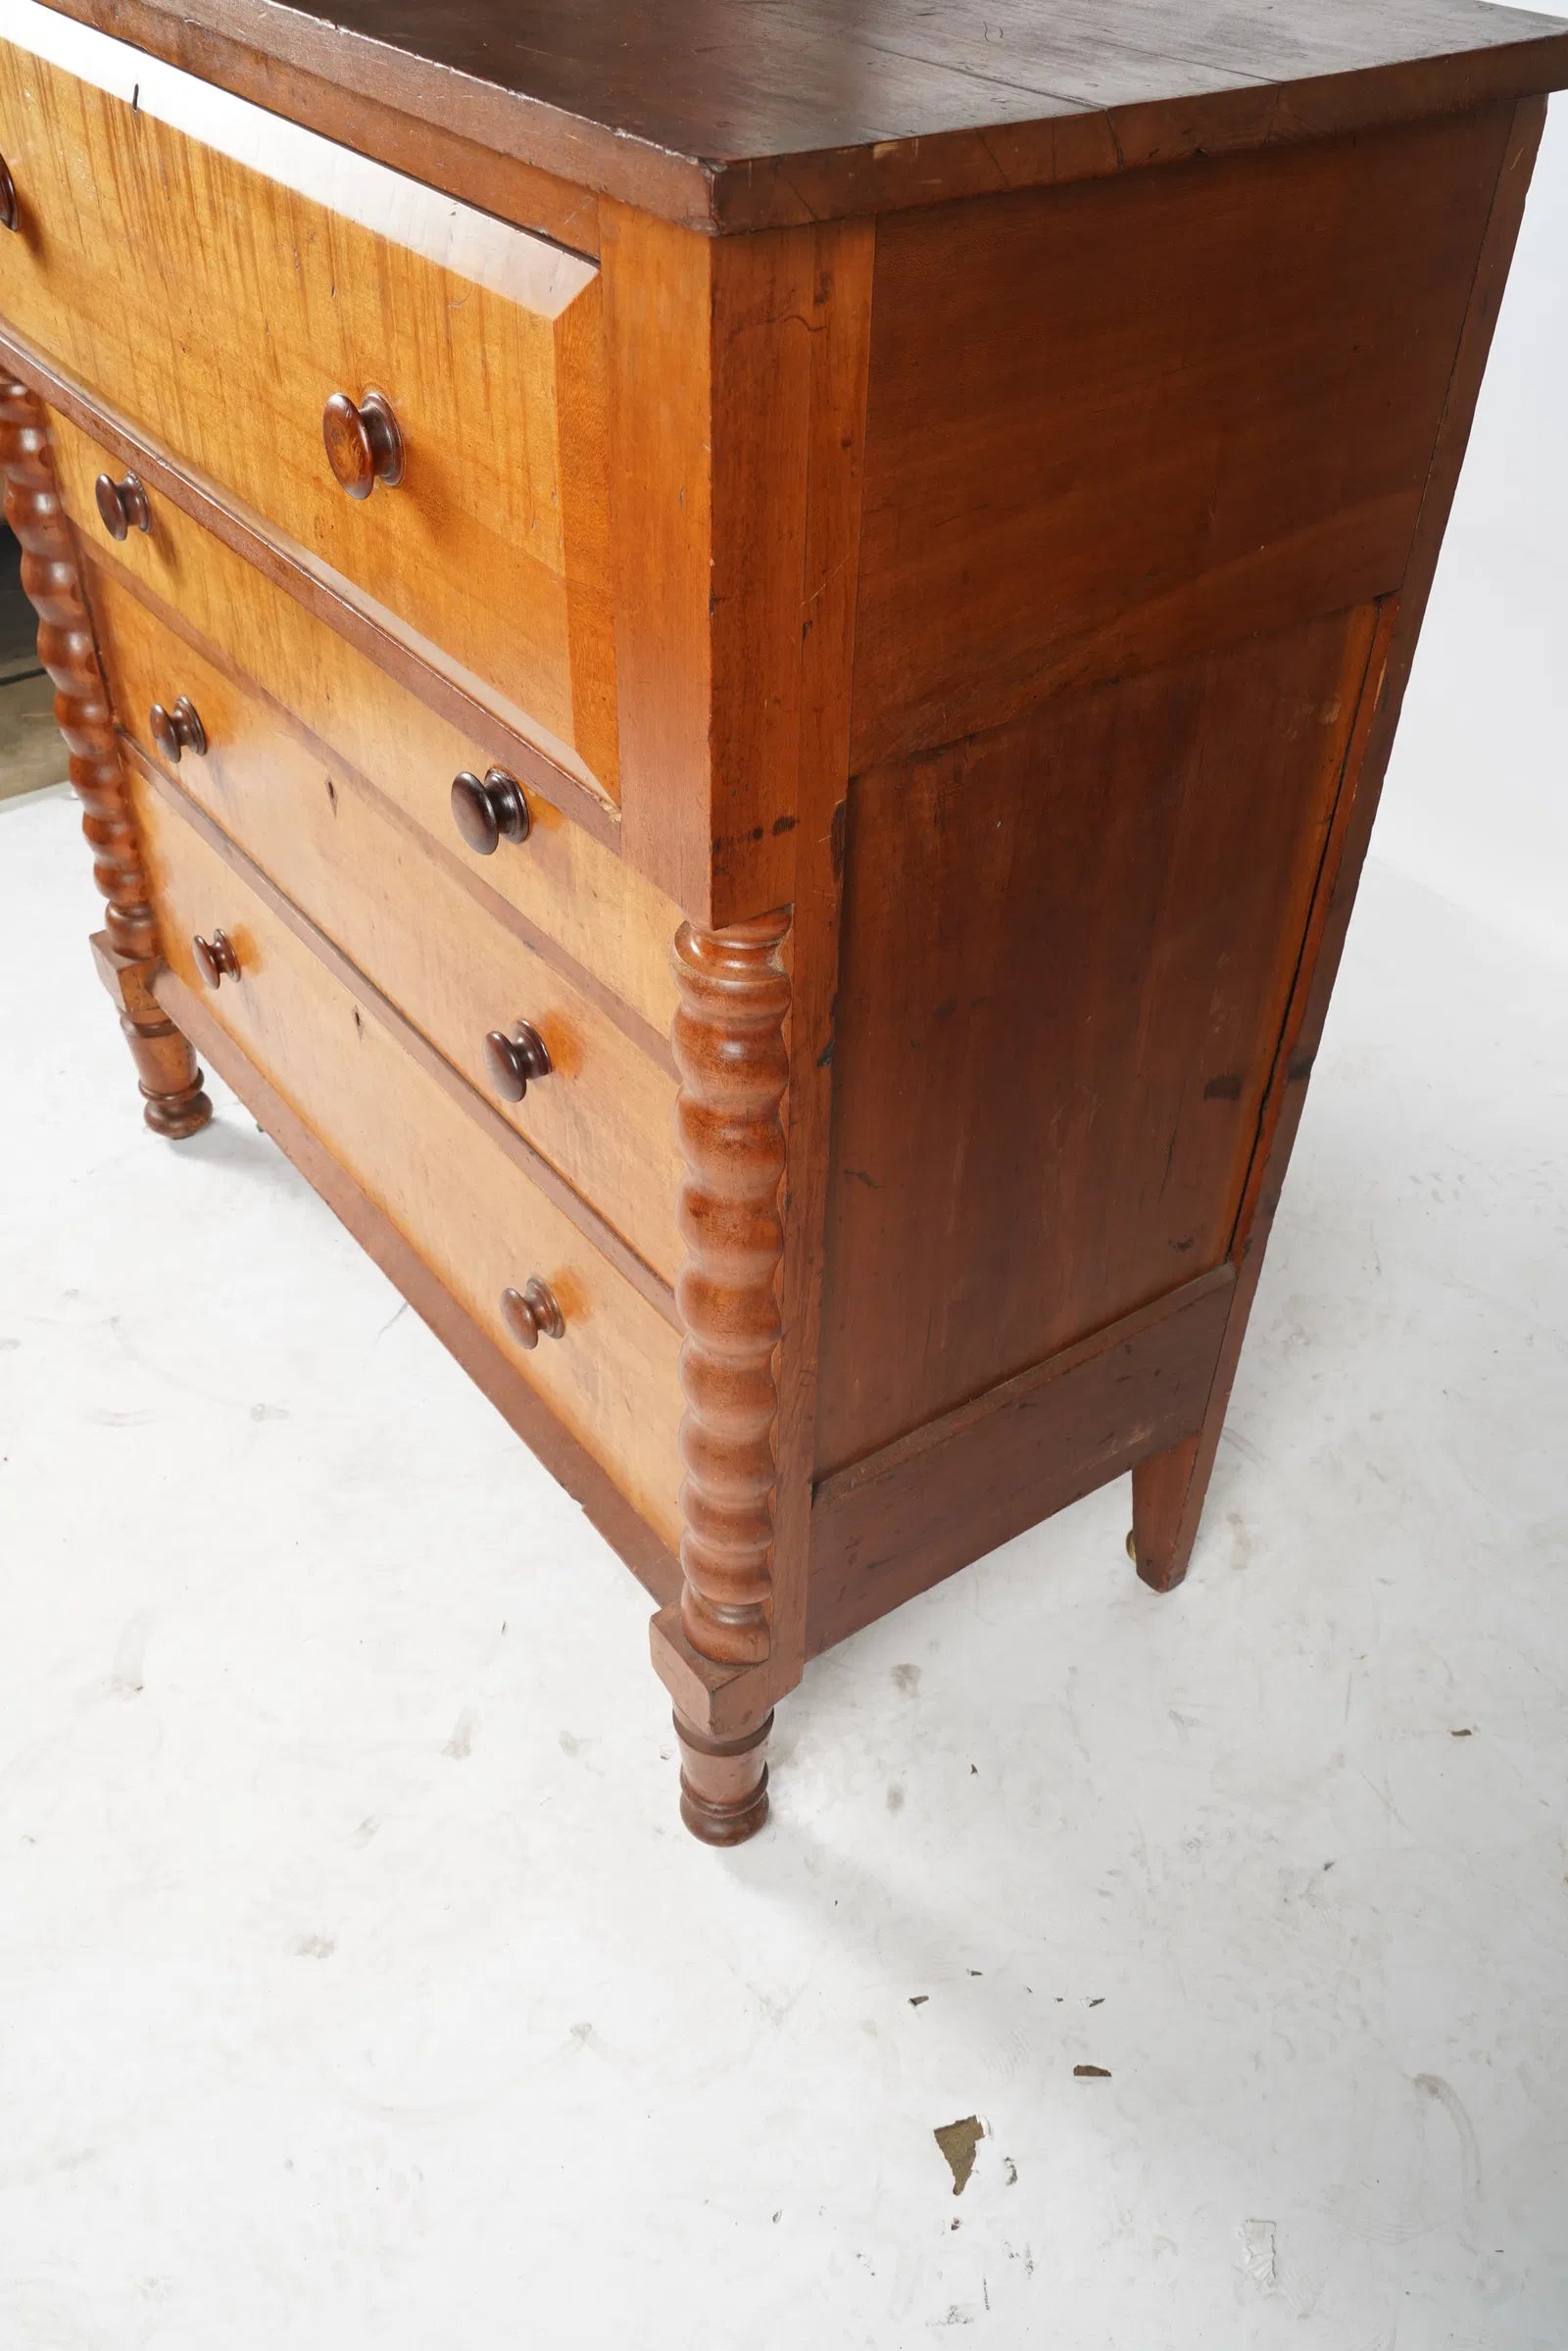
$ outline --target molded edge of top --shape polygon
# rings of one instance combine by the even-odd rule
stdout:
[[[1207,75],[1212,86],[1191,93],[1103,104],[1030,92],[1021,118],[795,152],[710,156],[690,153],[471,73],[276,0],[44,0],[42,4],[294,120],[289,77],[303,75],[608,198],[706,233],[735,234],[1102,177],[1171,163],[1302,141],[1521,99],[1568,86],[1568,22],[1490,5],[1474,10],[1477,28],[1493,19],[1499,36],[1482,45],[1289,79]]]

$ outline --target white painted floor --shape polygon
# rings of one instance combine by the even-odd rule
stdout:
[[[480,2351],[572,2343],[591,2351],[893,2351],[943,2339],[1082,2351],[1561,2351],[1568,2338],[1568,1463],[1564,1213],[1568,973],[1385,870],[1370,872],[1191,1582],[1167,1601],[1146,1592],[1125,1562],[1126,1491],[1112,1488],[847,1645],[781,1713],[771,1829],[734,1856],[701,1850],[677,1829],[671,1745],[638,1589],[231,1100],[194,1144],[154,1142],[83,945],[96,906],[72,806],[60,795],[0,806],[0,908],[13,983],[3,1037],[0,1270],[0,2346],[11,2351]],[[988,2132],[959,2198],[932,2131],[974,2114]]]

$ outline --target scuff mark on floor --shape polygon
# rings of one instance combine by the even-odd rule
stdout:
[[[1452,2122],[1458,2141],[1461,2200],[1467,2225],[1473,2226],[1478,2215],[1482,2191],[1482,2164],[1478,2137],[1466,2108],[1457,2093],[1446,2080],[1433,2074],[1421,2074],[1414,2077],[1414,2086],[1445,2108]]]
[[[1242,2253],[1239,2266],[1245,2278],[1264,2291],[1274,2291],[1278,2282],[1276,2222],[1266,2219],[1245,2221],[1241,2228]]]
[[[442,1751],[446,1757],[456,1760],[466,1760],[471,1752],[474,1734],[478,1725],[478,1711],[470,1705],[465,1708],[459,1716],[452,1735]]]
[[[146,1650],[155,1620],[150,1612],[143,1611],[132,1617],[124,1627],[120,1640],[110,1677],[110,1688],[116,1694],[128,1697],[139,1694],[144,1687]]]

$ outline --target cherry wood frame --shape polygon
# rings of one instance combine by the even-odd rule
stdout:
[[[675,1706],[686,1825],[710,1843],[738,1843],[767,1815],[767,1728],[811,1656],[1110,1477],[1132,1472],[1133,1557],[1146,1584],[1169,1592],[1186,1573],[1270,1227],[1299,1119],[1544,120],[1543,82],[1568,78],[1568,43],[1559,33],[1304,80],[1263,132],[1257,77],[1201,94],[1166,161],[1218,139],[1242,152],[1155,173],[1154,211],[1199,200],[1262,220],[1302,171],[1352,190],[1393,123],[1421,119],[1407,149],[1463,232],[1429,255],[1432,335],[1374,537],[1325,537],[1286,563],[1277,610],[1250,614],[1246,578],[1198,581],[1079,672],[994,668],[983,645],[951,683],[956,599],[867,568],[866,548],[907,487],[897,416],[918,411],[923,367],[962,365],[900,318],[956,220],[1001,287],[1020,221],[1053,232],[1047,182],[1103,185],[1084,217],[1114,242],[1130,155],[1102,144],[1127,118],[1103,107],[1050,110],[989,147],[972,130],[932,140],[921,178],[912,143],[717,168],[590,137],[568,150],[527,93],[465,94],[429,61],[322,45],[309,11],[268,50],[252,0],[55,0],[61,8],[291,115],[559,235],[602,267],[621,804],[612,809],[337,582],[1,324],[0,465],[108,915],[95,952],[135,1057],[150,1127],[179,1138],[211,1116],[191,1047],[199,1045],[654,1592],[653,1662]],[[679,1561],[159,955],[155,910],[125,794],[128,759],[349,989],[370,984],[116,725],[90,616],[91,586],[54,479],[46,402],[375,661],[665,894],[671,905],[684,1263],[672,1293],[557,1175],[528,1171],[683,1335],[683,1534]],[[872,1445],[834,1449],[835,1378],[904,1338],[916,1295],[867,1308],[848,1333],[824,1313],[846,1186],[882,1179],[843,1158],[864,1074],[842,1050],[879,983],[855,963],[855,881],[875,857],[873,776],[898,778],[1017,726],[1022,796],[1033,724],[1054,693],[1122,693],[1214,644],[1249,644],[1342,613],[1354,657],[1289,948],[1285,1011],[1264,1043],[1243,1184],[1222,1248],[1032,1360],[1005,1363]],[[948,517],[937,559],[978,565],[985,482],[1021,465],[993,364],[975,388],[974,480]],[[950,845],[955,902],[976,932],[989,918],[982,844],[959,825]],[[921,1147],[894,1084],[882,1129],[891,1167]],[[1059,583],[1036,554],[1003,587],[1034,611]],[[529,1149],[442,1063],[442,1080],[523,1159]],[[1015,1037],[1016,1085],[1038,1083],[1047,1032]],[[1006,1102],[983,1119],[976,1148],[1005,1152]],[[1138,117],[1147,147],[1175,132],[1164,101]],[[995,1275],[977,1276],[976,1312],[1000,1315]],[[1159,748],[1142,737],[1128,754],[1133,785]],[[441,1056],[406,1022],[406,1048],[433,1070]],[[909,982],[919,1003],[919,917],[911,907]],[[430,103],[428,136],[411,130],[413,104]]]

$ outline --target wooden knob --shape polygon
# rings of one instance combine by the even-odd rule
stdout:
[[[519,843],[527,839],[531,822],[527,805],[517,780],[501,768],[490,767],[482,780],[470,771],[460,772],[454,780],[451,793],[452,815],[463,840],[479,856],[493,855],[503,837]]]
[[[11,171],[4,159],[0,156],[0,226],[14,232],[19,229],[20,214],[15,184]]]
[[[541,1277],[531,1277],[521,1292],[509,1288],[501,1295],[500,1309],[505,1328],[518,1346],[531,1352],[541,1336],[559,1340],[564,1336],[564,1323],[561,1308],[552,1291]]]
[[[511,1032],[492,1031],[483,1040],[486,1068],[493,1089],[501,1100],[515,1102],[523,1100],[530,1080],[538,1081],[550,1074],[553,1066],[545,1042],[539,1032],[526,1020],[515,1021]]]
[[[203,758],[208,750],[208,740],[198,712],[186,697],[180,696],[170,710],[156,701],[149,710],[149,726],[155,745],[166,760],[172,764],[178,764],[185,750]]]
[[[95,483],[95,496],[98,512],[105,528],[116,541],[123,541],[132,527],[144,532],[151,531],[151,513],[146,488],[134,473],[128,472],[118,481],[106,473],[99,473]]]
[[[217,990],[225,976],[237,980],[241,974],[237,953],[226,933],[220,929],[215,931],[210,941],[199,934],[192,939],[192,953],[200,975],[207,988]]]
[[[323,444],[335,478],[350,497],[360,501],[368,497],[377,480],[392,488],[404,479],[404,450],[401,432],[391,405],[383,394],[370,390],[358,405],[342,393],[331,394],[324,407],[322,422]]]

